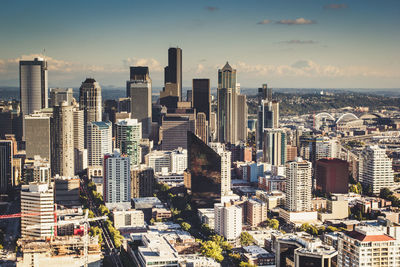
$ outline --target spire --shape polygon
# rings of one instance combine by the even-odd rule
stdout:
[[[232,67],[229,65],[228,60],[222,70],[228,70],[232,71]]]

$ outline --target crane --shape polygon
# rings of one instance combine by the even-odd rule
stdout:
[[[88,218],[88,211],[87,209],[84,218],[65,221],[59,221],[52,223],[45,223],[33,225],[28,226],[26,229],[31,229],[49,226],[51,227],[55,227],[58,225],[62,225],[74,223],[84,224],[84,266],[87,267],[88,265],[88,249],[89,241],[88,228],[89,222],[91,222],[101,220],[105,220],[109,217],[105,216],[90,218]]]

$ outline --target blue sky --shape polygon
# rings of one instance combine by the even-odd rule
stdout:
[[[129,65],[149,65],[154,87],[163,85],[163,68],[167,63],[167,50],[169,46],[180,46],[183,50],[183,84],[189,88],[192,78],[199,77],[210,78],[212,85],[216,86],[217,68],[223,66],[227,60],[238,70],[238,80],[242,87],[257,87],[266,82],[272,87],[321,88],[400,88],[400,0],[380,0],[315,1],[307,0],[258,0],[236,1],[220,0],[206,1],[105,1],[101,0],[67,1],[17,1],[2,0],[0,11],[0,85],[18,86],[18,60],[31,58],[41,53],[45,47],[49,63],[49,84],[53,87],[78,87],[87,76],[93,77],[103,85],[123,87],[129,75]]]

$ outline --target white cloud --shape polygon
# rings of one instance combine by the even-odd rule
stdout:
[[[271,23],[272,21],[268,19],[264,19],[266,20],[263,20],[257,23],[258,24],[263,25]]]
[[[301,25],[314,24],[317,22],[315,21],[303,18],[298,18],[296,19],[290,19],[280,20],[275,23],[277,24],[294,25]]]
[[[163,71],[163,67],[162,66],[157,60],[152,58],[148,59],[144,58],[128,58],[123,61],[125,66],[125,67],[134,66],[148,66],[150,72],[159,72]]]

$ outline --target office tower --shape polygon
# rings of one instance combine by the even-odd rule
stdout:
[[[117,109],[119,113],[124,112],[130,113],[131,111],[131,98],[129,97],[125,97],[127,98],[119,98],[118,101],[118,109]]]
[[[218,105],[218,113],[217,117],[218,123],[217,127],[218,131],[218,141],[225,143],[235,143],[237,139],[236,132],[236,95],[237,97],[236,88],[236,70],[231,67],[227,62],[223,68],[218,70],[218,87],[217,91]]]
[[[338,249],[337,266],[341,267],[364,266],[399,266],[400,256],[398,252],[400,248],[400,243],[394,238],[386,234],[381,228],[372,226],[356,226],[353,231],[341,232],[339,233],[338,242]]]
[[[60,105],[53,106],[53,114],[51,136],[51,168],[52,176],[58,174],[61,176],[65,176],[69,177],[74,175],[75,171],[74,164],[75,157],[74,156],[74,135],[73,112],[73,106],[68,106],[68,102],[64,102]]]
[[[196,134],[203,142],[208,143],[208,124],[206,118],[206,114],[202,112],[198,112],[196,118]]]
[[[392,167],[392,161],[386,154],[386,150],[376,145],[372,146],[367,146],[362,152],[360,156],[359,169],[359,178],[360,182],[370,190],[374,194],[379,194],[382,188],[391,188],[394,183],[394,175]]]
[[[206,119],[208,122],[210,121],[211,107],[210,79],[193,79],[192,84],[192,98],[193,108],[197,110],[195,111],[198,113],[202,112],[206,115]]]
[[[142,133],[145,138],[148,138],[151,128],[152,106],[152,82],[149,75],[149,71],[148,67],[130,67],[130,79],[127,83],[127,93],[129,90],[129,94],[131,106],[130,105],[131,118],[136,119],[142,124]]]
[[[187,148],[187,132],[189,131],[195,133],[195,117],[194,113],[189,114],[183,113],[184,114],[174,113],[171,114],[166,114],[162,119],[162,123],[160,129],[162,137],[162,145],[161,143],[162,150],[173,150],[181,147],[185,149]]]
[[[69,105],[74,105],[73,90],[72,88],[66,88],[68,89],[62,88],[51,88],[50,91],[50,103],[49,107],[52,107],[57,105],[61,105],[61,103],[65,101]]]
[[[314,164],[317,160],[321,159],[326,158],[336,158],[338,157],[339,143],[337,139],[330,139],[329,137],[319,136],[314,138],[313,138],[309,144],[310,146],[311,155],[311,160]]]
[[[22,118],[21,114],[18,109],[17,111],[16,109],[10,110],[2,109],[4,110],[0,110],[0,125],[3,127],[0,127],[0,138],[2,138],[7,134],[14,134],[16,138],[16,140],[21,141],[22,137]]]
[[[269,128],[279,128],[279,102],[275,101],[261,100],[261,102],[259,106],[258,116],[257,131],[257,144],[259,149],[262,149],[263,145],[263,133],[264,129]]]
[[[141,155],[139,143],[142,138],[142,123],[135,119],[125,119],[123,120],[118,120],[116,127],[116,148],[120,149],[121,153],[126,155],[130,158],[130,162],[131,166],[139,165],[141,161]]]
[[[37,182],[22,186],[21,191],[21,234],[23,238],[27,237],[42,238],[54,236],[54,227],[50,225],[54,222],[54,196],[52,188],[51,189],[47,183],[35,183]],[[32,214],[36,214],[33,217]]]
[[[130,159],[127,157],[120,154],[120,153],[116,151],[112,154],[106,154],[104,157],[104,172],[103,195],[104,201],[107,203],[112,203],[131,202],[131,188],[130,165]]]
[[[214,205],[214,210],[215,218],[214,225],[215,229],[214,229],[216,233],[226,238],[227,242],[235,242],[239,237],[242,231],[242,208],[228,203],[219,203]]]
[[[210,117],[210,122],[209,120],[210,129],[209,127],[211,141],[216,141],[217,139],[218,130],[217,125],[217,114],[215,112],[211,112]]]
[[[87,132],[89,123],[103,120],[102,119],[102,103],[101,88],[98,82],[91,78],[87,78],[82,84],[80,88],[79,105],[80,109],[84,111],[84,126],[85,136],[84,140],[87,141],[88,139],[88,134]],[[85,142],[85,148],[88,146]]]
[[[296,161],[286,163],[286,199],[285,206],[288,211],[298,212],[305,211],[311,211],[312,185],[312,166],[311,162],[305,161],[301,158],[297,158]]]
[[[172,47],[171,46],[168,50],[168,66],[165,67],[164,72],[164,81],[165,85],[168,83],[175,84],[176,90],[175,88],[176,92],[174,95],[178,96],[179,100],[180,101],[181,101],[182,93],[182,49],[177,47],[176,48]]]
[[[286,160],[287,162],[292,161],[294,161],[297,156],[297,148],[296,146],[288,145],[286,147]]]
[[[262,100],[272,101],[272,89],[268,87],[268,85],[267,84],[263,84],[261,88],[258,88],[258,102],[260,106]]]
[[[248,116],[248,109],[246,99],[246,95],[237,95],[237,139],[243,141],[247,141],[247,136]]]
[[[0,194],[7,194],[12,188],[14,179],[13,178],[13,145],[12,141],[6,140],[0,140]]]
[[[260,224],[268,219],[268,210],[267,203],[260,200],[256,198],[250,198],[247,202],[247,216],[246,220],[248,224],[252,227],[256,227],[260,225]]]
[[[24,165],[24,175],[23,179],[25,183],[29,184],[31,182],[47,183],[50,184],[51,173],[50,172],[50,164],[48,159],[42,158],[38,155],[37,155],[32,159],[26,159]]]
[[[187,168],[187,158],[188,158],[186,149],[179,148],[167,153],[170,155],[170,172],[176,174],[183,174],[183,173]]]
[[[199,139],[196,135],[191,132],[188,132],[188,146],[188,168],[185,179],[185,186],[191,190],[192,200],[198,208],[213,208],[215,203],[221,202],[221,196],[229,195],[231,193],[230,186],[230,166],[230,152],[224,151],[220,147],[215,149],[220,152],[219,153]]]
[[[145,164],[153,169],[155,173],[163,173],[161,172],[167,173],[182,174],[187,167],[187,150],[185,149],[179,148],[172,151],[162,151],[156,150],[152,151],[145,156]]]
[[[47,65],[47,61],[42,58],[36,58],[32,61],[24,60],[19,61],[20,87],[21,111],[23,116],[31,114],[35,111],[39,111],[40,109],[48,107],[48,88]]]
[[[270,129],[266,128],[268,129],[264,129],[263,152],[264,162],[268,163],[272,165],[277,166],[284,165],[286,162],[286,132],[282,129]]]
[[[148,197],[153,197],[155,183],[154,172],[153,168],[149,167],[146,167],[142,165],[131,170],[131,197],[133,198]]]
[[[77,173],[87,168],[87,151],[85,148],[84,131],[85,133],[84,126],[84,111],[79,109],[75,106],[73,109],[73,124],[74,152],[74,157],[75,161],[74,163],[75,173]]]
[[[103,166],[103,159],[104,155],[108,153],[112,153],[112,126],[111,122],[103,122],[89,122],[87,132],[88,137],[87,141],[88,151],[88,166]]]
[[[191,90],[187,90],[186,101],[192,103],[193,99],[193,91]]]
[[[50,162],[51,156],[51,119],[49,115],[44,113],[34,113],[36,114],[26,115],[24,119],[25,123],[24,130],[25,134],[26,154],[26,158],[34,158],[35,155],[39,155],[40,157],[48,159]]]
[[[56,175],[54,178],[54,195],[55,203],[67,207],[81,206],[80,199],[80,181],[79,177],[65,177]]]
[[[324,193],[331,193],[346,194],[348,193],[349,175],[349,163],[346,161],[338,159],[321,159],[316,162],[315,170],[316,182],[316,189]]]

